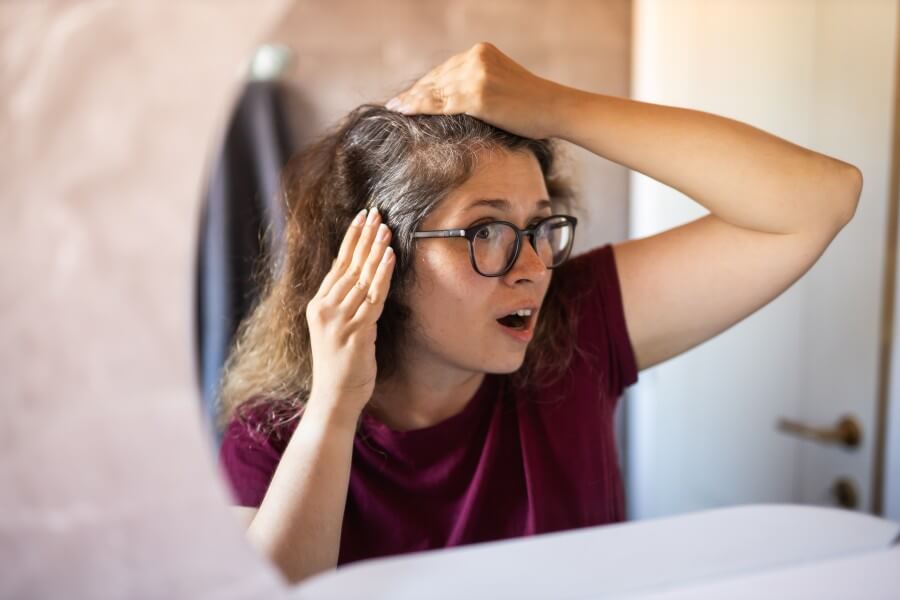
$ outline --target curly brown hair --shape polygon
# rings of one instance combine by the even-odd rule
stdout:
[[[554,142],[520,137],[467,115],[405,115],[368,103],[350,112],[338,127],[290,159],[281,177],[286,214],[282,265],[268,258],[258,271],[259,300],[239,327],[219,385],[219,427],[250,409],[263,409],[266,434],[301,415],[312,386],[312,356],[305,308],[329,270],[352,218],[363,208],[377,208],[391,230],[396,262],[385,307],[377,325],[376,358],[379,382],[395,373],[411,312],[403,299],[414,282],[415,247],[413,235],[423,220],[453,190],[473,175],[479,150],[492,149],[533,153],[539,164],[554,212],[576,208],[571,186],[557,171],[557,149]],[[513,384],[521,389],[560,377],[571,360],[574,325],[559,296],[557,278],[552,278],[541,311],[541,317],[521,368],[510,376]]]

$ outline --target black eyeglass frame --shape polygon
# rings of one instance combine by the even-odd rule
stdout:
[[[564,258],[560,263],[547,269],[556,268],[568,260],[572,249],[577,222],[577,218],[570,215],[558,214],[546,217],[537,222],[534,226],[523,230],[518,228],[515,224],[501,220],[496,220],[480,223],[464,229],[451,229],[413,232],[413,237],[418,239],[429,238],[454,238],[458,237],[465,238],[468,242],[470,261],[474,270],[479,274],[486,277],[500,277],[509,272],[515,264],[520,253],[522,238],[527,235],[533,248],[537,253],[535,242],[535,233],[537,229],[549,220],[562,218],[571,225],[572,233]],[[507,265],[501,272],[494,274],[485,274],[478,267],[475,260],[473,243],[478,232],[481,228],[498,223],[508,225],[513,229],[516,235],[515,247],[512,256]]]

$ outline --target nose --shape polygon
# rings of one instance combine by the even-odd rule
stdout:
[[[515,282],[524,279],[535,281],[539,281],[547,276],[549,270],[537,253],[529,238],[523,238],[519,253],[513,266],[505,276]]]

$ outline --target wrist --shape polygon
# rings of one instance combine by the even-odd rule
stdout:
[[[552,100],[549,104],[550,108],[548,112],[552,120],[550,128],[553,132],[551,136],[577,144],[583,131],[588,114],[603,96],[559,84],[553,83]]]
[[[313,391],[308,399],[302,416],[302,420],[315,423],[325,428],[346,430],[355,432],[361,412],[347,406],[347,402],[342,402],[340,398],[327,398]]]

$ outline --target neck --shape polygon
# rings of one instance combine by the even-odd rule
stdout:
[[[428,427],[455,415],[463,410],[480,386],[485,376],[484,372],[466,370],[420,355],[419,360],[402,360],[404,368],[389,379],[377,385],[368,409],[377,419],[395,431],[405,431]]]

